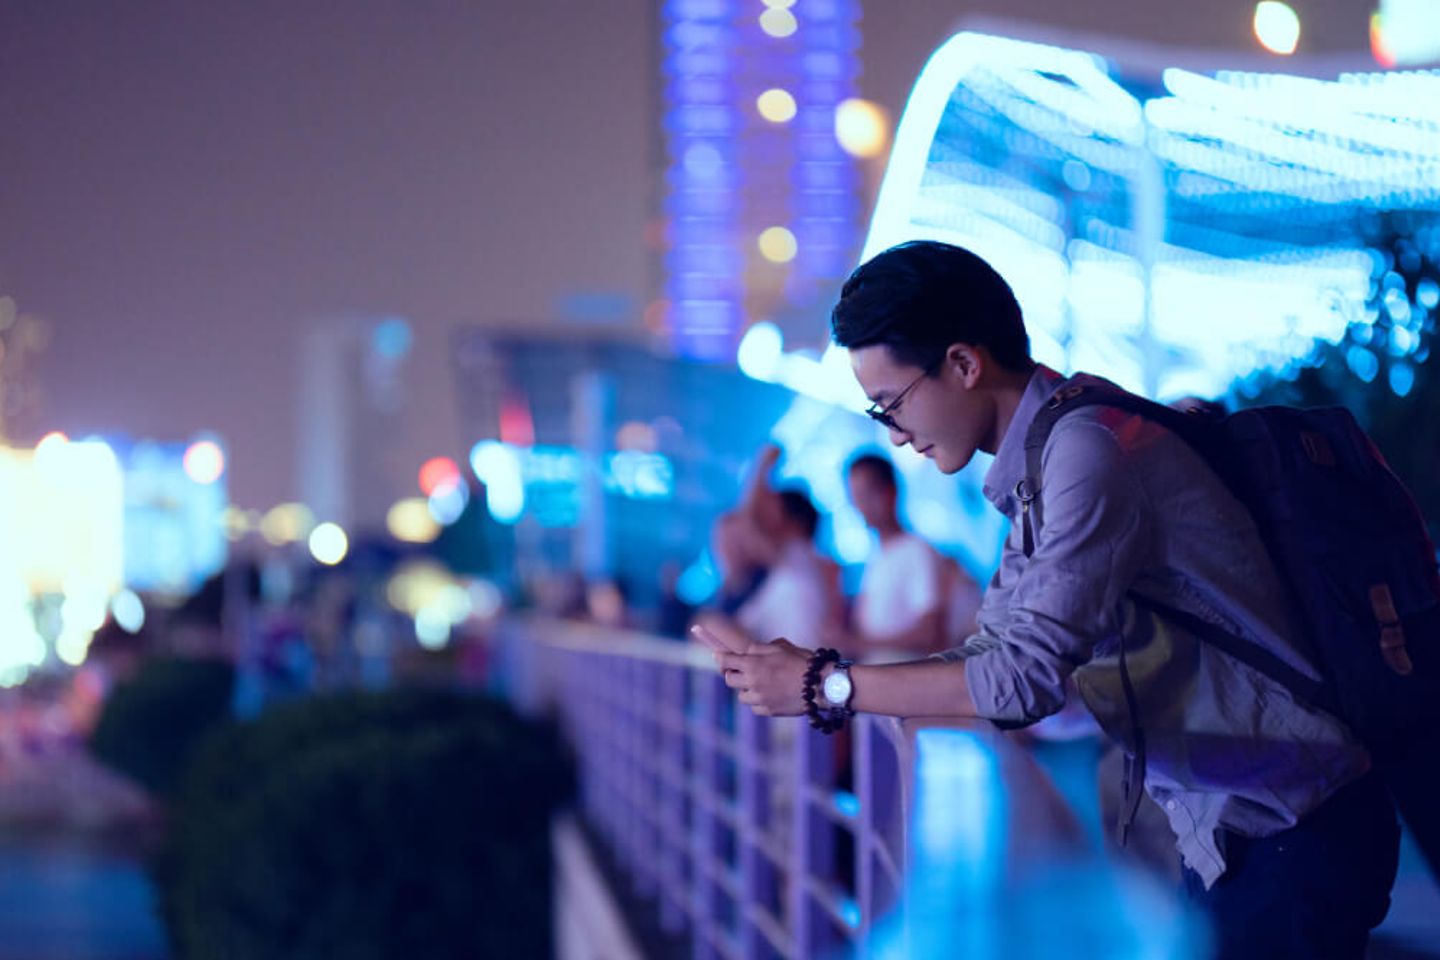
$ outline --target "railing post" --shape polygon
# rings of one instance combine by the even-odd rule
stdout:
[[[657,708],[657,750],[660,829],[660,840],[658,852],[660,887],[660,924],[668,932],[677,932],[683,928],[685,919],[683,905],[686,880],[686,742],[687,668],[667,665],[661,668]]]
[[[834,826],[826,815],[814,809],[811,793],[812,785],[820,788],[826,798],[833,787],[833,745],[830,739],[812,730],[801,720],[796,720],[791,805],[792,827],[792,872],[788,888],[789,925],[796,958],[816,957],[829,947],[833,937],[828,936],[830,919],[810,888],[811,880],[828,884],[834,873]]]
[[[740,949],[746,958],[764,958],[775,952],[756,917],[757,911],[768,911],[776,891],[776,870],[765,850],[767,832],[771,818],[770,721],[756,716],[751,710],[743,709],[737,713],[737,758],[739,830],[737,835],[741,890]]]
[[[721,900],[724,894],[709,871],[720,861],[721,849],[720,825],[715,808],[721,801],[721,756],[717,739],[720,735],[721,696],[729,694],[718,674],[694,672],[690,675],[694,688],[693,712],[690,718],[693,765],[689,777],[692,812],[690,841],[691,871],[692,943],[694,960],[708,960],[720,956],[713,941],[727,934],[722,928]]]
[[[601,729],[609,732],[609,742],[601,744],[609,774],[604,789],[604,800],[607,828],[616,858],[628,873],[634,874],[627,834],[626,801],[624,795],[630,761],[623,749],[626,718],[622,705],[624,685],[626,678],[625,660],[618,657],[603,655],[597,658],[600,667],[596,674],[601,678],[597,693],[602,699],[604,718],[601,722]]]
[[[623,691],[621,708],[626,716],[626,749],[629,773],[625,801],[628,827],[627,836],[636,892],[649,899],[658,893],[658,877],[655,856],[658,845],[652,819],[655,810],[654,771],[655,763],[652,706],[654,702],[654,670],[652,665],[639,660],[626,658],[628,676]]]
[[[905,838],[902,805],[902,790],[899,745],[890,738],[882,726],[894,720],[857,716],[853,729],[855,740],[854,784],[861,811],[856,830],[856,858],[857,898],[861,912],[857,956],[864,960],[872,955],[875,920],[897,905],[901,892],[901,879],[893,870],[903,867]],[[882,870],[882,850],[887,858],[887,868]]]
[[[637,821],[637,860],[640,866],[640,893],[658,899],[663,888],[663,859],[661,854],[666,840],[663,828],[663,783],[661,767],[664,762],[662,750],[663,704],[661,697],[662,667],[656,663],[636,660],[637,682],[630,703],[636,736],[631,740],[638,763],[637,794],[639,810],[634,811]]]

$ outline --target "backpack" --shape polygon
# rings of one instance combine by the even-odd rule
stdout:
[[[1440,730],[1440,568],[1434,547],[1415,502],[1351,414],[1343,408],[1260,407],[1232,413],[1187,413],[1140,398],[1096,377],[1081,376],[1061,384],[1034,420],[1025,439],[1027,475],[1019,489],[1025,553],[1033,551],[1031,505],[1040,492],[1040,458],[1051,431],[1062,415],[1085,406],[1104,405],[1142,416],[1173,432],[1193,448],[1250,513],[1285,588],[1308,647],[1303,651],[1324,678],[1318,684],[1254,643],[1183,610],[1165,607],[1131,594],[1131,600],[1275,680],[1297,698],[1342,719],[1363,742],[1436,876],[1440,878],[1440,754],[1431,737]],[[1139,802],[1145,749],[1121,638],[1120,671],[1136,742],[1127,766],[1121,840]]]

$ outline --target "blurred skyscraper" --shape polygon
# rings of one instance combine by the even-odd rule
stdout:
[[[858,94],[859,0],[812,0],[803,4],[773,0],[760,4],[735,0],[665,0],[660,6],[665,168],[660,296],[652,303],[650,321],[679,357],[729,363],[746,328],[763,319],[791,329],[801,342],[824,343],[823,303],[833,285],[854,266],[862,217],[857,160],[837,136],[837,126]]]

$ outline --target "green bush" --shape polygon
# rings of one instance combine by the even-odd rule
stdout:
[[[551,814],[572,792],[570,775],[552,731],[521,720],[500,702],[440,691],[399,691],[385,694],[346,694],[282,706],[254,721],[219,732],[202,748],[177,797],[169,836],[154,868],[162,906],[177,957],[186,960],[316,960],[334,958],[541,958],[551,954]]]
[[[130,776],[156,794],[169,795],[177,785],[194,751],[207,735],[224,724],[230,718],[235,672],[228,662],[207,659],[157,658],[145,662],[133,679],[119,683],[109,695],[90,741],[91,752],[102,762]]]

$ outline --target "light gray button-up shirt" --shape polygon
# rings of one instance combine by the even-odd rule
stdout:
[[[985,479],[985,495],[1013,521],[999,568],[981,607],[977,634],[941,657],[964,660],[967,682],[980,715],[997,720],[1025,721],[1043,718],[1063,706],[1069,677],[1106,733],[1128,746],[1129,716],[1119,677],[1116,637],[1123,631],[1147,749],[1146,790],[1166,813],[1184,860],[1210,886],[1225,870],[1221,829],[1261,837],[1287,828],[1370,767],[1367,752],[1340,721],[1292,698],[1284,686],[1134,605],[1128,592],[1186,611],[1249,638],[1309,677],[1317,672],[1289,638],[1296,636],[1277,576],[1248,513],[1183,440],[1141,417],[1101,406],[1080,407],[1058,421],[1043,452],[1033,556],[1024,557],[1016,485],[1026,472],[1024,438],[1035,415],[1063,378],[1040,366],[1028,386]]]

